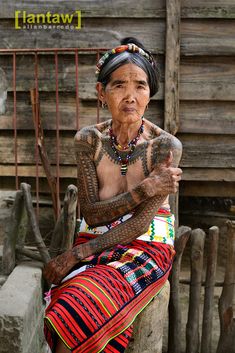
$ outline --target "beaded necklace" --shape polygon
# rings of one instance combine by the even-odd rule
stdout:
[[[121,176],[125,176],[127,172],[128,166],[129,161],[135,149],[137,143],[140,137],[144,130],[144,121],[142,117],[142,122],[137,134],[137,136],[129,142],[128,142],[127,146],[123,147],[119,144],[118,145],[117,139],[113,132],[112,128],[109,129],[110,142],[112,150],[116,156],[118,161],[121,165]],[[130,149],[126,156],[123,159],[120,154],[118,150],[122,149],[121,148],[126,152],[129,148]]]

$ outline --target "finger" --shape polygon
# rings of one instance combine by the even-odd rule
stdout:
[[[172,177],[174,181],[178,181],[177,182],[181,180],[181,176],[179,175],[173,175]]]
[[[169,167],[169,171],[174,175],[182,175],[182,170],[179,168]]]
[[[179,174],[180,176],[183,172],[182,169],[178,168],[176,168],[178,176]]]

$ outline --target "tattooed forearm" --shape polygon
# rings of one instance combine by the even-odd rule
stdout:
[[[107,232],[88,242],[77,247],[79,252],[83,254],[84,257],[86,257],[112,247],[118,244],[124,245],[129,243],[147,231],[150,223],[157,211],[161,205],[165,198],[166,197],[160,196],[156,196],[151,199],[141,204],[137,209],[135,213],[131,218]]]
[[[129,192],[123,193],[107,200],[99,201],[98,188],[98,183],[95,177],[96,172],[94,164],[84,153],[78,155],[80,169],[78,172],[78,187],[79,199],[84,217],[89,225],[96,226],[110,223],[122,216],[132,211],[141,203],[146,200],[149,196],[146,192],[144,182]]]
[[[163,183],[159,184],[159,180],[155,177],[151,176],[147,177],[134,188],[128,192],[123,193],[103,201],[99,201],[99,188],[94,159],[94,155],[101,156],[101,137],[96,135],[98,133],[91,129],[92,133],[88,130],[83,131],[76,137],[76,152],[78,167],[78,183],[79,199],[81,206],[82,213],[87,223],[91,226],[96,226],[110,223],[122,216],[136,209],[139,205],[155,195],[166,195],[171,192],[176,192]],[[177,146],[173,136],[163,133],[154,140],[151,146],[151,168],[156,168],[164,159],[162,158],[168,154],[171,149],[174,154],[174,164],[178,163],[179,158],[176,151],[180,149],[179,156],[181,153],[181,147]],[[137,146],[136,158],[140,155],[145,166],[144,172],[145,176],[149,173],[147,166],[147,144],[141,146]],[[167,179],[167,174],[165,180]]]
[[[93,131],[91,133],[82,131],[82,133],[78,134],[75,139],[76,143],[75,147],[78,167],[78,191],[81,208],[83,215],[87,222],[91,226],[96,226],[110,223],[122,216],[132,211],[142,202],[146,200],[148,196],[144,190],[144,185],[140,185],[131,191],[129,192],[123,193],[105,201],[99,201],[99,189],[98,180],[96,172],[96,167],[93,161],[95,153],[99,155],[101,141],[97,141],[97,137]]]

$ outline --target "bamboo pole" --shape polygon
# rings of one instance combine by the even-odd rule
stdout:
[[[184,226],[182,226],[177,229],[176,233],[175,244],[175,249],[176,253],[170,277],[171,291],[170,295],[169,310],[169,319],[168,342],[168,353],[181,353],[181,344],[182,340],[181,333],[181,316],[180,297],[179,282],[181,263],[183,253],[191,232],[191,228]]]
[[[221,296],[219,300],[219,307],[220,327],[221,331],[217,349],[217,353],[235,353],[235,319],[234,315],[233,304],[235,288],[235,221],[227,221],[228,232],[227,241],[227,250],[228,248],[227,261],[225,275],[224,284]]]
[[[194,229],[191,233],[191,282],[190,291],[189,304],[188,319],[186,327],[186,353],[198,353],[200,345],[199,334],[199,311],[200,301],[201,287],[203,267],[203,257],[205,237],[205,232],[200,229]]]
[[[218,247],[219,231],[219,227],[214,226],[209,229],[209,239],[207,255],[207,267],[205,287],[204,309],[203,314],[202,334],[201,343],[201,353],[211,353],[212,343],[212,322],[213,318],[214,298],[214,290],[216,274],[217,255]]]

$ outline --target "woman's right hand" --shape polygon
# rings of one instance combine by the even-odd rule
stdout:
[[[182,171],[180,168],[176,168],[172,166],[173,158],[173,153],[170,151],[168,156],[166,160],[160,163],[150,174],[145,180],[145,187],[148,195],[151,197],[158,195],[167,195],[178,192],[179,182],[181,179]]]

